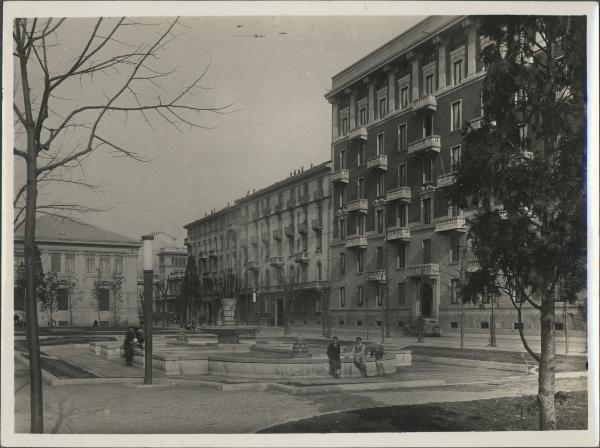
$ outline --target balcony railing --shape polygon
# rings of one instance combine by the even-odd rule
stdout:
[[[441,219],[436,222],[434,232],[446,232],[453,231],[466,232],[466,222],[464,217],[458,216],[454,216],[456,217],[452,217]]]
[[[204,260],[206,260],[208,258],[208,254],[205,252],[200,252],[198,255],[199,259]]]
[[[354,236],[350,236],[346,237],[345,242],[345,247],[348,248],[365,248],[368,246],[367,237],[365,236],[360,236],[352,235]]]
[[[248,261],[247,262],[247,269],[252,270],[258,270],[260,267],[260,260],[250,260]]]
[[[387,155],[383,154],[380,154],[368,159],[367,164],[367,168],[370,169],[380,170],[387,171],[388,165],[388,160]]]
[[[309,253],[310,252],[305,251],[295,252],[294,257],[295,261],[301,263],[308,263],[310,258]]]
[[[386,203],[386,199],[383,197],[377,197],[372,203],[372,207],[375,208],[381,208],[385,207]]]
[[[258,245],[259,241],[258,242],[258,237],[257,235],[253,235],[251,236],[250,237],[250,243],[253,245]]]
[[[217,251],[216,249],[212,249],[210,250],[209,251],[209,256],[212,257],[217,257]]]
[[[469,123],[472,130],[480,129],[482,127],[483,123],[483,117],[477,117],[477,118],[470,120]]]
[[[357,138],[365,140],[367,140],[367,134],[368,136],[367,128],[363,126],[360,126],[355,128],[348,133],[348,138],[352,140],[353,139]]]
[[[437,111],[437,101],[434,95],[426,95],[419,98],[414,101],[411,108],[414,113],[420,112],[431,111]]]
[[[270,258],[270,265],[274,267],[282,267],[283,265],[283,257],[281,256],[275,256]]]
[[[377,271],[373,271],[367,272],[366,281],[371,282],[385,283],[387,278],[385,270],[375,270]]]
[[[305,204],[309,202],[309,193],[301,195],[298,196],[298,200],[299,204]]]
[[[411,235],[409,227],[395,227],[387,230],[387,241],[394,241],[407,242],[411,240]]]
[[[348,202],[347,207],[348,212],[351,212],[356,211],[360,213],[367,213],[368,209],[368,200],[366,199],[357,199],[352,201]]]
[[[308,222],[304,221],[306,222],[300,222],[298,225],[298,232],[302,234],[307,234],[308,232]]]
[[[387,190],[386,196],[386,200],[389,202],[399,200],[410,204],[412,196],[411,188],[407,186],[401,186],[388,191]]]
[[[296,200],[295,198],[293,199],[289,199],[287,202],[287,208],[290,209],[295,207],[296,205]]]
[[[327,283],[324,281],[316,280],[312,280],[314,281],[310,281],[302,282],[301,285],[302,289],[311,289],[322,290],[327,288]]]
[[[480,266],[478,262],[474,261],[470,262],[469,262],[466,267],[466,271],[470,273],[478,271],[480,268]]]
[[[280,213],[283,209],[283,203],[278,203],[274,205],[274,212],[276,213]]]
[[[277,229],[273,230],[273,239],[280,241],[282,238],[282,229]]]
[[[430,278],[439,276],[439,264],[427,263],[429,264],[412,265],[405,268],[406,276],[409,277],[425,277]]]
[[[293,225],[289,225],[285,227],[285,235],[288,237],[294,237],[294,227]]]
[[[316,218],[311,221],[311,226],[313,230],[317,231],[321,231],[323,228],[323,219],[321,218]]]
[[[410,156],[424,153],[435,152],[439,153],[441,146],[441,140],[439,135],[432,135],[422,139],[412,142],[408,145],[408,155]]]
[[[456,174],[453,172],[445,174],[444,174],[437,177],[437,187],[442,188],[442,187],[446,187],[452,185],[456,182]]]
[[[264,232],[261,234],[261,238],[262,242],[267,243],[271,242],[270,241],[270,236],[268,232]]]
[[[262,215],[265,216],[269,216],[271,213],[271,208],[269,207],[263,207],[262,210]]]
[[[313,192],[313,200],[317,201],[322,200],[324,196],[324,192],[323,189],[320,189]]]
[[[331,177],[331,181],[334,182],[346,183],[346,185],[349,181],[349,170],[347,169],[340,169],[332,173]]]

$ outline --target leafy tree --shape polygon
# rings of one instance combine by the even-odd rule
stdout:
[[[481,51],[486,74],[483,89],[484,118],[481,126],[466,129],[462,157],[453,194],[455,200],[462,208],[476,208],[475,216],[469,222],[469,236],[473,243],[473,250],[481,269],[470,281],[470,294],[492,289],[507,296],[517,311],[520,337],[526,350],[539,364],[538,399],[540,429],[556,429],[556,414],[554,402],[555,378],[555,297],[559,287],[562,295],[572,301],[584,286],[586,250],[585,165],[586,25],[585,17],[564,17],[508,16],[482,17],[480,30],[489,44]],[[528,344],[523,331],[523,306],[532,307],[540,313],[541,353],[536,353]]]

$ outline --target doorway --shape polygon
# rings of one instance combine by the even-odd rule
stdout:
[[[433,291],[431,285],[428,283],[423,284],[422,297],[421,304],[422,302],[422,317],[432,317],[433,299]]]

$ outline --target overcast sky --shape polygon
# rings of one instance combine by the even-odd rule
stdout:
[[[202,85],[211,89],[202,91],[194,98],[209,107],[234,103],[228,115],[203,115],[200,122],[215,129],[186,129],[181,133],[158,119],[152,119],[153,130],[133,116],[125,123],[122,116],[108,122],[102,132],[114,141],[151,158],[150,162],[140,163],[99,152],[83,161],[87,181],[102,184],[102,193],[92,195],[73,188],[68,190],[51,187],[42,194],[42,199],[58,195],[65,200],[73,199],[109,209],[103,213],[80,217],[84,221],[136,238],[155,229],[175,235],[183,245],[183,225],[201,217],[212,208],[218,209],[253,190],[264,187],[287,176],[290,171],[328,160],[330,156],[331,108],[323,96],[331,86],[331,77],[355,61],[420,21],[423,16],[389,16],[385,17],[220,17],[186,18],[180,32],[186,32],[170,44],[153,67],[166,69],[179,66],[169,85],[174,88],[186,85],[212,63]],[[68,61],[81,45],[81,35],[87,35],[93,22],[82,19],[71,19],[59,39],[59,48]],[[90,101],[91,89],[79,86],[66,94],[79,105]],[[153,29],[130,30],[132,40],[151,40]],[[109,92],[111,87],[111,78],[93,81]]]

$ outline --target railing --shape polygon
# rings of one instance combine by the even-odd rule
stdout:
[[[287,202],[287,208],[290,209],[295,207],[296,205],[296,199],[289,199]]]
[[[444,174],[437,177],[437,187],[441,187],[440,188],[452,185],[456,182],[456,174],[453,172],[445,174]]]
[[[357,211],[362,213],[366,213],[368,209],[368,200],[366,199],[357,199],[352,201],[348,202],[347,207],[348,212],[350,212]]]
[[[294,237],[294,226],[290,224],[291,225],[286,226],[285,229],[285,235],[289,237]]]
[[[429,264],[412,265],[405,268],[405,272],[407,277],[435,277],[439,276],[439,264],[427,263]]]
[[[308,232],[308,222],[304,221],[306,222],[300,222],[298,225],[298,232],[302,234],[307,234]]]
[[[277,229],[273,230],[273,239],[280,241],[282,238],[282,229]]]
[[[388,160],[387,155],[383,154],[379,154],[371,158],[367,161],[367,168],[370,169],[377,169],[385,171],[387,171],[388,165]]]
[[[442,232],[455,231],[466,232],[466,222],[464,217],[458,216],[453,217],[441,219],[436,222],[434,232]]]
[[[269,207],[263,207],[262,210],[262,215],[265,216],[269,216],[271,213],[271,208]]]
[[[422,139],[412,142],[408,145],[408,155],[414,155],[423,152],[428,152],[432,151],[440,153],[441,144],[441,140],[439,135],[432,135]]]
[[[366,248],[368,244],[366,236],[358,236],[352,235],[354,236],[350,236],[346,237],[345,242],[345,247],[350,248]]]
[[[308,252],[306,251],[300,251],[302,252],[297,252],[294,254],[294,258],[296,262],[300,262],[305,263],[309,261],[310,257]]]
[[[299,204],[305,204],[309,202],[309,194],[307,193],[308,194],[300,195],[298,196],[298,200]]]
[[[425,95],[413,101],[411,108],[413,112],[417,112],[429,110],[432,111],[437,111],[437,101],[435,95]]]
[[[401,186],[388,191],[386,194],[386,199],[388,202],[391,201],[399,200],[410,203],[412,197],[411,188],[407,186]]]
[[[278,203],[274,205],[274,212],[276,213],[280,213],[283,209],[283,203]]]
[[[377,271],[373,271],[367,272],[366,280],[369,282],[374,282],[385,283],[386,281],[386,271],[384,270],[375,270]]]
[[[311,221],[312,230],[319,231],[323,229],[323,219],[321,218],[316,218]]]
[[[247,268],[250,270],[258,270],[260,267],[260,260],[249,260],[247,263]]]
[[[322,200],[324,196],[324,192],[323,189],[319,189],[313,192],[313,200],[317,201]]]
[[[348,183],[349,181],[349,170],[347,169],[340,169],[336,171],[334,171],[331,175],[331,181],[333,182]]]
[[[351,139],[359,138],[365,140],[367,140],[368,133],[367,128],[363,126],[360,126],[355,128],[348,133],[348,138]]]
[[[283,257],[281,256],[273,256],[275,257],[271,257],[270,262],[271,266],[278,267],[284,266],[283,265]]]
[[[390,241],[398,240],[403,241],[411,241],[411,235],[409,227],[396,227],[394,228],[388,229],[387,234],[387,240]]]

